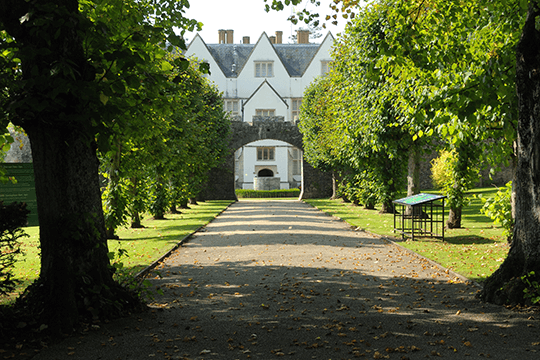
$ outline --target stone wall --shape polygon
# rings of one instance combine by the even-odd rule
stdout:
[[[280,188],[280,178],[276,177],[255,177],[254,180],[254,190],[279,190]]]
[[[10,149],[7,153],[4,159],[4,162],[9,163],[32,163],[32,156],[29,138],[28,138],[26,134],[17,132],[10,128],[8,129],[9,133],[14,139]]]

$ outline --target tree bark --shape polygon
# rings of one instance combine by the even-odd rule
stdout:
[[[336,172],[334,171],[332,171],[332,195],[330,199],[333,200],[337,199],[337,185]]]
[[[41,254],[41,269],[39,281],[32,288],[28,296],[31,306],[36,307],[36,312],[43,311],[43,321],[54,331],[69,332],[81,317],[109,317],[118,312],[113,301],[125,305],[135,300],[126,291],[113,281],[111,268],[109,267],[108,250],[100,193],[98,173],[98,162],[94,146],[77,130],[66,128],[54,128],[40,122],[34,126],[26,126],[33,150],[34,168],[40,230]]]
[[[448,229],[461,228],[462,209],[461,207],[458,207],[454,208],[450,208],[446,225]]]
[[[540,33],[535,27],[535,23],[540,15],[540,10],[536,2],[531,1],[520,41],[517,46],[516,81],[519,106],[518,141],[518,160],[514,185],[516,194],[515,201],[515,221],[512,244],[508,256],[497,271],[487,279],[480,296],[483,300],[499,304],[507,304],[528,303],[523,291],[525,287],[521,277],[533,271],[540,274],[540,211],[540,106],[540,39]]]
[[[413,146],[409,154],[408,168],[407,183],[407,197],[412,196],[419,193],[420,189],[419,179],[420,177],[420,164],[421,156],[420,158],[421,153],[417,148]]]
[[[95,133],[86,103],[88,99],[81,99],[81,89],[87,89],[95,78],[95,69],[87,62],[80,37],[83,21],[76,0],[45,0],[34,2],[0,0],[0,22],[17,43],[24,83],[20,93],[13,94],[8,111],[12,122],[25,128],[31,142],[40,228],[41,256],[41,271],[39,280],[34,283],[19,304],[41,324],[45,324],[56,333],[72,331],[75,324],[83,317],[110,317],[119,313],[119,308],[132,308],[138,301],[113,280],[109,262],[98,176],[98,162],[94,141]],[[58,64],[63,64],[73,72],[52,71]],[[23,21],[18,20],[26,14],[28,18]]]

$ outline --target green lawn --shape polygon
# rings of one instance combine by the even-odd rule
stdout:
[[[437,239],[423,238],[400,242],[401,245],[422,255],[473,280],[481,282],[498,268],[506,256],[509,248],[505,239],[502,234],[502,228],[493,225],[492,220],[480,214],[481,201],[472,195],[481,193],[485,197],[493,196],[498,189],[492,188],[482,188],[469,191],[470,205],[463,209],[462,218],[462,229],[445,229],[445,241]],[[305,200],[305,201],[327,213],[342,219],[351,225],[368,231],[372,233],[394,237],[401,241],[401,236],[393,232],[393,214],[379,214],[377,210],[367,210],[360,206],[355,206],[350,203],[345,203],[340,200],[316,200]],[[445,213],[447,219],[448,208]]]
[[[123,258],[124,269],[132,273],[137,272],[149,265],[173,247],[188,234],[211,221],[229,205],[231,201],[208,201],[202,202],[197,205],[190,205],[191,209],[182,210],[182,214],[170,214],[166,215],[167,220],[154,220],[148,215],[142,223],[146,228],[140,229],[121,228],[117,232],[121,240],[109,240],[109,251],[116,251],[120,248],[126,250],[128,256]],[[12,300],[39,276],[40,259],[39,252],[39,227],[26,227],[25,232],[30,236],[23,239],[22,249],[24,253],[16,264],[14,275],[21,283],[15,294],[9,297],[0,299],[0,304],[4,304]]]

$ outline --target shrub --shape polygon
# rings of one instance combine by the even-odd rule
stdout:
[[[9,205],[5,205],[0,200],[0,295],[5,295],[14,290],[17,282],[12,276],[13,266],[16,261],[16,256],[21,253],[19,239],[29,236],[20,228],[27,224],[27,216],[29,212],[26,207],[26,203],[13,203]]]
[[[296,188],[296,189],[269,190],[258,190],[242,189],[238,189],[235,191],[238,198],[271,198],[294,197],[298,197],[300,194],[300,189]]]
[[[453,209],[462,207],[468,204],[468,200],[465,196],[465,191],[471,188],[478,179],[479,173],[478,169],[469,166],[470,162],[470,157],[466,152],[470,149],[465,147],[460,150],[464,152],[461,157],[455,149],[450,151],[446,150],[441,151],[439,157],[432,160],[432,179],[435,186],[441,190],[443,194],[447,196],[448,205]]]
[[[512,214],[511,198],[512,192],[512,180],[506,184],[504,188],[500,188],[493,198],[484,198],[480,195],[478,196],[483,203],[483,207],[479,211],[493,220],[495,225],[501,224],[503,231],[503,235],[506,236],[508,242],[511,242],[513,233],[514,221]]]

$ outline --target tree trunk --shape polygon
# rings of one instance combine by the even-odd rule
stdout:
[[[108,176],[108,181],[107,186],[109,191],[108,196],[108,201],[105,202],[107,208],[105,214],[105,223],[107,239],[120,239],[115,233],[118,226],[122,224],[122,219],[126,210],[124,204],[126,203],[120,199],[124,196],[122,193],[119,186],[120,178],[120,169],[122,154],[122,146],[120,141],[117,141],[115,154],[111,155],[109,166],[107,170]]]
[[[120,309],[133,308],[136,299],[113,280],[109,259],[98,177],[98,162],[94,141],[96,132],[91,116],[93,108],[87,108],[89,100],[81,95],[95,80],[95,68],[87,62],[81,39],[83,20],[78,9],[79,3],[75,0],[43,0],[36,2],[0,0],[0,22],[18,44],[24,88],[10,99],[10,108],[6,110],[14,123],[23,127],[31,141],[40,232],[41,254],[41,271],[39,279],[32,285],[18,304],[25,307],[25,311],[33,316],[38,324],[45,324],[56,333],[72,331],[74,325],[83,317],[110,317],[119,313]],[[67,71],[52,72],[59,63]],[[29,17],[23,21],[19,19],[24,15]]]
[[[408,166],[407,183],[407,197],[412,196],[420,192],[420,186],[419,182],[420,174],[420,166],[421,154],[417,147],[412,147],[409,156]]]
[[[450,208],[446,225],[448,229],[461,228],[462,208],[460,207],[456,207],[458,208]]]
[[[131,226],[131,228],[145,228],[145,227],[141,222],[141,217],[139,212],[135,212],[132,217]]]
[[[386,200],[388,201],[384,201],[381,205],[381,208],[379,212],[380,213],[382,214],[387,213],[394,213],[394,209],[395,211],[393,204],[391,200]]]
[[[198,205],[196,198],[189,198],[189,204],[192,205]]]
[[[131,198],[131,202],[128,206],[129,211],[131,218],[131,228],[142,228],[146,227],[141,223],[141,212],[144,212],[144,207],[143,202],[140,198],[140,182],[138,176],[134,176],[130,178],[131,182],[129,189],[130,196]]]
[[[540,275],[540,218],[538,214],[540,210],[540,109],[538,105],[540,101],[540,34],[535,27],[535,23],[540,14],[540,10],[534,2],[530,2],[528,13],[520,41],[517,47],[516,80],[519,106],[518,141],[518,160],[514,185],[516,194],[515,203],[515,221],[512,244],[508,256],[497,271],[487,279],[480,296],[483,300],[499,304],[527,303],[523,290],[525,286],[520,278],[534,271]]]
[[[190,207],[188,205],[188,200],[187,198],[185,199],[181,199],[179,205],[180,208],[183,209],[190,209]]]
[[[336,172],[334,171],[332,171],[332,195],[330,199],[333,200],[337,199],[337,185]]]
[[[180,214],[181,212],[177,210],[176,203],[172,203],[170,207],[170,213],[173,214]]]
[[[421,153],[417,147],[413,146],[409,153],[408,167],[407,180],[407,197],[415,195],[419,193],[420,186],[419,182],[420,174],[420,169]],[[407,215],[421,216],[422,212],[421,207],[406,206],[405,211]],[[413,211],[415,212],[413,215]]]
[[[45,323],[52,329],[69,333],[81,316],[88,317],[110,316],[118,311],[115,306],[115,301],[122,305],[133,300],[130,295],[113,280],[108,257],[108,249],[100,193],[98,173],[98,162],[94,146],[76,130],[66,128],[55,128],[40,123],[35,126],[25,127],[31,141],[40,228],[41,256],[41,272],[38,282],[32,287],[28,298],[32,306],[42,309]]]

